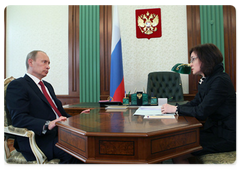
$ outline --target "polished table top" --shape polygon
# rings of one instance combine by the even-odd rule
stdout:
[[[87,136],[98,135],[98,136],[105,135],[115,133],[115,136],[148,136],[155,135],[159,133],[163,134],[175,129],[182,129],[198,127],[202,126],[194,117],[176,116],[175,115],[175,119],[145,119],[141,116],[135,116],[133,115],[136,109],[128,109],[123,112],[116,112],[112,111],[110,112],[104,109],[97,108],[90,111],[90,113],[84,113],[71,117],[65,122],[57,123],[58,126],[63,127],[67,127],[77,132]]]

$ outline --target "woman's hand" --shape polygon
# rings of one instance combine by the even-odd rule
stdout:
[[[66,117],[62,116],[60,117],[59,118],[54,120],[49,123],[48,128],[50,130],[51,130],[57,125],[54,123],[61,121],[65,121],[68,119]]]
[[[170,113],[176,113],[177,107],[177,106],[170,105],[168,104],[164,104],[163,106],[162,104],[161,110],[163,114]]]

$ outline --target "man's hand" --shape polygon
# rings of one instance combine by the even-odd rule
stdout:
[[[67,118],[62,116],[60,117],[59,118],[52,121],[50,123],[48,126],[48,129],[51,130],[57,125],[54,123],[61,121],[66,121],[67,119]]]

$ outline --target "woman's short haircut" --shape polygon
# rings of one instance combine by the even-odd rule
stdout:
[[[195,52],[198,58],[201,62],[201,71],[205,74],[203,75],[207,76],[211,75],[213,71],[215,66],[221,63],[222,63],[223,59],[222,53],[221,52],[217,47],[216,45],[207,43],[209,44],[206,44],[200,45],[193,47],[190,51],[190,57],[192,52]]]

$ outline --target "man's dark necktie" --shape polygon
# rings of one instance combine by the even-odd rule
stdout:
[[[43,93],[46,98],[51,106],[58,115],[59,117],[62,116],[60,112],[57,108],[48,94],[44,85],[42,81],[39,82],[39,83],[41,87]]]

